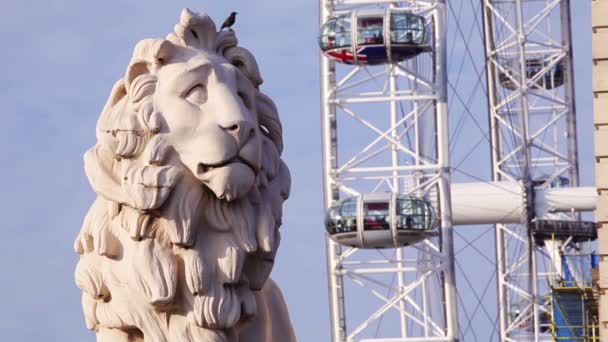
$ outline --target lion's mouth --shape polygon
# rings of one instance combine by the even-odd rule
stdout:
[[[255,175],[257,175],[257,171],[253,164],[244,158],[238,156],[219,163],[211,164],[199,163],[196,172],[200,176],[210,171],[224,167],[235,163],[239,163],[247,165]]]
[[[235,156],[235,157],[219,163],[211,164],[199,163],[197,167],[197,174],[200,176],[215,169],[221,168],[229,165],[235,163],[239,163],[247,165],[253,173],[257,175],[257,171],[253,164],[245,159],[239,156]]]
[[[213,191],[218,199],[230,201],[240,198],[248,192],[254,184],[257,175],[257,171],[253,164],[244,158],[237,156],[223,162],[211,164],[202,163],[198,163],[195,176],[208,188]]]

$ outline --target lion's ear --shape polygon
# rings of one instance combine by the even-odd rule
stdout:
[[[151,72],[149,67],[147,61],[139,61],[129,65],[126,75],[126,88],[129,89],[132,83],[138,76],[146,74],[150,74]]]
[[[259,87],[263,82],[257,63],[253,55],[249,50],[239,47],[232,47],[227,49],[223,53],[224,57],[228,60],[243,73],[256,89],[259,89]]]
[[[175,45],[169,41],[164,39],[145,39],[139,42],[138,42],[134,50],[133,56],[126,73],[125,78],[125,85],[126,89],[129,89],[131,82],[140,75],[155,73],[162,65],[166,64],[167,60],[175,53]]]

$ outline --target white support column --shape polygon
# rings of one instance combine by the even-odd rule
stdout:
[[[439,0],[436,5],[435,38],[435,52],[438,56],[436,66],[438,83],[443,86],[439,88],[439,97],[436,103],[437,151],[438,163],[442,168],[440,172],[439,195],[441,221],[442,251],[445,258],[444,291],[447,331],[445,335],[455,341],[459,341],[457,298],[455,275],[454,247],[453,234],[450,180],[449,134],[448,123],[447,68],[447,35],[446,0]]]
[[[482,0],[483,11],[489,110],[493,181],[521,181],[522,202],[514,211],[521,213],[519,224],[496,224],[496,247],[499,324],[500,341],[536,341],[553,340],[548,334],[542,334],[538,317],[541,311],[550,311],[544,296],[551,291],[546,280],[557,275],[540,268],[549,263],[536,260],[548,257],[538,249],[530,224],[531,220],[543,216],[546,209],[538,206],[532,188],[548,189],[554,187],[578,186],[578,165],[571,44],[569,0],[543,1],[505,0]],[[579,216],[572,212],[569,219],[575,219]]]
[[[320,57],[321,69],[321,109],[323,160],[324,200],[324,205],[327,209],[338,197],[338,191],[330,173],[337,167],[337,152],[336,107],[332,100],[335,96],[332,90],[335,86],[335,63],[326,58]],[[328,238],[326,238],[326,246],[331,325],[332,333],[332,341],[337,342],[346,341],[346,323],[344,303],[344,297],[343,276],[341,272],[341,266],[338,260],[342,252],[341,246]],[[320,19],[323,24],[330,17],[331,1],[320,0]]]
[[[391,148],[391,160],[393,168],[392,183],[393,193],[400,193],[401,189],[401,181],[399,177],[399,150],[394,144]],[[398,114],[397,101],[390,101],[390,120],[392,129],[391,132],[391,138],[397,141],[399,137],[397,129],[398,121]],[[389,89],[391,94],[396,94],[398,90],[397,83],[396,67],[393,65],[389,65]],[[407,316],[402,314],[400,318],[401,330],[401,337],[406,338],[408,334],[407,331]],[[397,277],[398,288],[400,293],[404,290],[405,286],[404,272],[398,272]],[[404,256],[403,249],[399,248],[396,251],[397,260],[403,260]],[[400,310],[404,312],[406,311],[406,304],[405,300],[400,300],[399,303]],[[397,267],[401,268],[403,267],[403,263],[399,262]],[[394,9],[394,5],[389,7]],[[386,27],[388,23],[384,23]]]

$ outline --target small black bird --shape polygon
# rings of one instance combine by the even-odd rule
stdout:
[[[236,19],[237,12],[231,12],[230,16],[225,20],[221,27],[220,31],[224,29],[225,28],[229,28],[235,23]]]

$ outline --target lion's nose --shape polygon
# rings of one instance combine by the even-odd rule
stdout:
[[[239,120],[220,125],[220,127],[235,138],[239,147],[245,145],[249,139],[255,134],[255,125],[251,122],[244,120]]]

